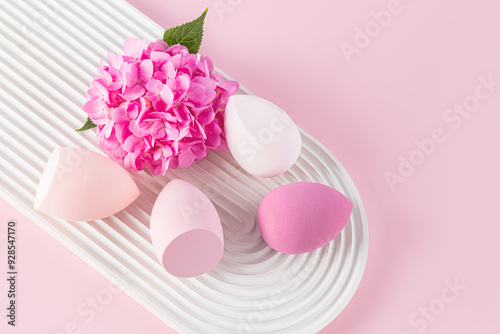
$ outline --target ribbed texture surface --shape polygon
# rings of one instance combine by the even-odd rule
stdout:
[[[129,37],[146,38],[150,41],[161,38],[163,29],[124,1],[65,1],[56,5],[34,0],[0,1],[0,165],[0,189],[2,197],[126,292],[171,327],[182,333],[313,333],[319,331],[335,318],[349,302],[360,281],[366,262],[368,244],[366,219],[359,196],[350,178],[336,159],[314,139],[302,131],[303,147],[300,158],[290,171],[274,179],[259,179],[240,172],[230,153],[211,153],[207,159],[185,170],[169,171],[166,177],[153,177],[143,172],[134,176],[142,194],[140,198],[125,210],[112,217],[88,223],[68,223],[36,212],[32,209],[37,185],[49,155],[54,148],[68,146],[84,147],[98,151],[94,132],[77,133],[74,129],[79,127],[86,118],[81,108],[84,102],[84,95],[100,61],[110,51],[121,53],[123,40]],[[150,242],[149,217],[155,198],[165,184],[174,177],[189,181],[204,191],[214,203],[224,224],[225,252],[221,263],[206,275],[191,279],[178,279],[167,274],[157,261]],[[351,220],[339,237],[324,247],[311,253],[291,256],[278,253],[269,248],[261,238],[256,220],[258,203],[273,187],[295,181],[315,181],[336,187],[355,203]]]

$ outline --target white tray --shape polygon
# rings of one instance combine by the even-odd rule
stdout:
[[[34,0],[0,1],[0,196],[20,211],[176,331],[184,333],[315,333],[325,327],[344,309],[359,285],[366,263],[368,246],[367,223],[360,197],[346,171],[329,151],[308,134],[302,131],[303,147],[300,158],[290,171],[273,179],[254,178],[235,169],[235,162],[229,153],[211,153],[207,159],[185,170],[169,171],[166,177],[153,177],[143,172],[134,176],[142,193],[141,197],[125,210],[112,217],[88,223],[71,223],[40,214],[32,209],[37,185],[50,152],[56,147],[71,146],[84,147],[98,151],[93,131],[82,133],[74,131],[86,118],[81,108],[84,102],[83,97],[101,59],[105,58],[108,51],[121,52],[124,39],[130,37],[147,38],[149,42],[162,37],[163,29],[124,1],[65,1],[58,5]],[[170,178],[182,178],[201,188],[214,202],[224,224],[225,252],[221,263],[210,272],[197,278],[179,279],[167,274],[157,261],[150,242],[149,217],[155,197]],[[339,237],[327,245],[311,253],[291,256],[278,253],[269,248],[261,238],[256,219],[258,203],[273,188],[293,181],[315,181],[335,187],[353,201],[354,207],[351,219]],[[243,93],[252,94],[243,88]]]

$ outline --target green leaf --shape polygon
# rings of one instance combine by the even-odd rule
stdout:
[[[77,131],[85,131],[96,127],[96,126],[88,116],[86,122],[81,128],[76,130]]]
[[[205,11],[196,19],[190,22],[185,23],[179,26],[174,27],[167,29],[164,33],[163,39],[169,46],[171,45],[180,44],[186,46],[191,54],[195,54],[198,53],[202,40],[203,34],[203,26],[205,17],[208,10],[208,6]]]

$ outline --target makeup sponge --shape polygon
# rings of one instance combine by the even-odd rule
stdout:
[[[174,179],[168,183],[160,193],[153,206],[150,223],[151,237],[155,252],[160,262],[168,273],[178,277],[194,277],[207,272],[219,263],[224,251],[224,241],[222,228],[219,216],[213,204],[203,192],[193,185],[180,179]]]
[[[140,194],[138,187],[126,170],[104,155],[82,148],[57,148],[51,154],[43,172],[35,197],[34,208],[39,211],[58,218],[73,221],[90,221],[107,217],[121,211],[134,201]]]
[[[289,116],[281,108],[266,100],[252,95],[234,95],[229,98],[225,112],[225,131],[227,143],[230,151],[237,162],[244,170],[253,175],[260,177],[273,177],[281,174],[289,169],[296,161],[300,153],[302,144],[299,130]]]
[[[289,254],[297,254],[309,252],[323,246],[333,240],[342,230],[349,220],[353,205],[347,197],[333,188],[322,184],[311,182],[297,182],[284,185],[274,189],[265,196],[258,209],[258,222],[263,239],[267,242],[270,247],[282,253]]]

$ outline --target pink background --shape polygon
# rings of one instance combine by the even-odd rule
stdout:
[[[321,333],[355,334],[472,333],[491,334],[500,333],[499,281],[500,225],[498,211],[500,120],[500,86],[476,91],[481,76],[500,82],[499,6],[490,0],[463,1],[441,0],[401,0],[397,6],[391,0],[323,1],[276,0],[227,0],[201,1],[129,0],[132,4],[161,25],[167,27],[185,22],[197,16],[209,4],[210,9],[206,19],[204,42],[200,52],[211,56],[217,65],[256,94],[277,103],[293,116],[296,123],[325,144],[346,167],[361,193],[369,220],[370,246],[367,268],[359,289],[345,311]],[[19,227],[19,295],[18,328],[7,327],[4,314],[0,326],[2,333],[107,333],[171,333],[166,326],[124,293],[113,292],[108,304],[92,318],[79,315],[77,309],[94,297],[109,295],[109,282],[5,203],[1,202],[0,248],[5,249],[5,232],[8,219],[15,219]],[[392,190],[386,179],[387,172],[398,173],[400,156],[418,165],[398,179]],[[379,15],[385,26],[380,28],[371,12],[392,8],[391,19]],[[462,102],[475,111],[460,116],[447,110]],[[440,143],[430,145],[433,129],[441,129]],[[358,52],[347,58],[340,49],[348,44]],[[420,153],[416,141],[427,143],[428,157]],[[447,281],[457,281],[461,288],[457,291],[447,290]],[[356,36],[366,26],[371,36]],[[3,296],[7,286],[2,278],[0,292]],[[475,92],[483,99],[476,105]]]

